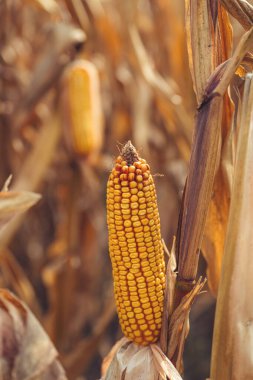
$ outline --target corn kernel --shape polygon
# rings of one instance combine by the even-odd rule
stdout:
[[[149,300],[149,298],[147,297],[143,298],[141,298],[140,301],[143,305],[144,304],[148,302]]]
[[[145,331],[148,327],[148,325],[146,324],[142,324],[144,325],[140,325],[140,330]]]
[[[131,197],[131,193],[126,193],[122,194],[122,196],[123,200],[125,198],[130,198]]]
[[[132,223],[131,224],[131,220],[125,220],[124,223],[125,228],[126,227],[130,227]]]
[[[137,183],[135,181],[131,181],[129,184],[129,187],[132,189],[137,187]]]
[[[134,302],[132,302],[132,306],[135,307],[139,307],[140,306],[140,302],[138,301]]]
[[[136,319],[139,320],[142,318],[144,318],[144,314],[142,313],[137,313],[139,314],[135,314]]]
[[[139,287],[138,289],[138,293],[143,296],[147,296],[147,291],[146,287],[141,289]]]
[[[148,308],[143,311],[145,315],[149,315],[152,314],[152,308]]]

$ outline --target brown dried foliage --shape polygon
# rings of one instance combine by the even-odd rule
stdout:
[[[105,222],[105,184],[112,165],[112,157],[117,155],[116,147],[131,139],[140,152],[148,161],[154,174],[159,173],[165,176],[156,178],[162,232],[166,245],[170,246],[176,229],[182,192],[188,165],[189,171],[185,187],[178,227],[175,255],[171,252],[167,268],[168,274],[166,306],[161,341],[163,350],[181,371],[185,338],[188,333],[188,319],[193,300],[205,284],[199,280],[195,284],[200,248],[208,263],[207,272],[210,290],[217,294],[230,201],[234,159],[234,147],[237,143],[240,97],[245,73],[252,69],[252,58],[248,52],[252,46],[252,5],[246,1],[231,1],[185,0],[186,34],[184,28],[183,1],[147,0],[140,2],[77,0],[12,0],[0,3],[0,74],[1,93],[0,98],[0,143],[2,158],[0,164],[0,178],[3,186],[9,174],[14,178],[0,193],[0,239],[0,286],[16,293],[29,307],[53,341],[70,380],[83,376],[92,379],[99,376],[101,359],[121,335],[115,315]],[[8,291],[0,291],[0,322],[7,326],[0,334],[6,334],[12,348],[6,351],[7,364],[3,367],[8,378],[24,378],[23,371],[28,370],[27,378],[66,378],[57,358],[57,352],[27,307]],[[91,61],[99,73],[104,124],[99,145],[90,156],[80,157],[74,148],[70,149],[61,122],[63,102],[61,100],[63,71],[79,59]],[[30,373],[25,362],[31,341],[23,349],[21,340],[34,335],[38,332],[50,354],[34,358]],[[231,27],[227,10],[247,31],[232,54]],[[26,216],[23,212],[39,199],[35,192],[42,194],[42,200]],[[15,357],[22,361],[23,368],[13,365]],[[232,80],[233,84],[228,95],[227,89]],[[34,348],[40,344],[34,337]],[[17,323],[21,330],[17,337]],[[197,110],[194,130],[194,115]]]
[[[180,52],[187,60],[182,7],[160,0],[155,3],[146,0],[143,10],[122,10],[117,1],[101,2],[68,0],[60,1],[19,0],[1,3],[0,9],[2,24],[0,33],[1,53],[1,84],[0,115],[1,119],[0,142],[2,156],[0,174],[2,185],[11,172],[13,176],[10,192],[37,191],[42,194],[42,201],[28,214],[16,215],[6,226],[0,237],[0,285],[13,291],[26,303],[48,333],[60,355],[69,379],[74,379],[86,373],[89,378],[99,377],[101,359],[120,335],[112,295],[111,272],[108,256],[105,210],[105,187],[113,156],[117,155],[117,146],[131,139],[150,162],[153,173],[161,173],[165,176],[156,180],[159,194],[164,237],[169,244],[175,231],[182,187],[189,157],[194,107],[190,76],[187,67],[182,79],[178,54],[172,55],[175,46],[180,46]],[[74,149],[70,150],[61,122],[62,112],[62,81],[64,70],[79,58],[90,61],[98,70],[100,81],[104,127],[101,138],[102,144],[91,157],[80,157]],[[160,31],[166,32],[167,17],[171,17],[178,32],[174,33],[173,22],[170,28],[177,40],[159,39],[159,55],[157,43]]]

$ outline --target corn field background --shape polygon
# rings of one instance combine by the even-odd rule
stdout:
[[[130,139],[149,164],[155,181],[161,222],[162,236],[167,247],[171,249],[177,230],[185,182],[189,167],[195,122],[207,80],[202,65],[198,66],[197,39],[202,40],[210,54],[214,41],[202,33],[208,26],[208,18],[197,18],[193,2],[180,0],[134,0],[128,1],[106,0],[2,0],[0,4],[0,185],[2,193],[0,244],[0,287],[10,290],[29,307],[54,343],[68,380],[91,380],[100,378],[102,361],[115,343],[122,335],[115,310],[106,221],[106,183],[114,161],[123,145]],[[189,333],[184,350],[184,380],[203,380],[209,378],[214,317],[229,204],[226,193],[215,191],[211,194],[219,196],[220,219],[215,218],[215,211],[208,216],[196,278],[208,276],[208,283],[191,308]],[[253,22],[252,2],[233,1],[235,12],[232,16],[227,14],[227,1],[198,1],[194,2],[199,8],[207,6],[210,12],[219,7],[220,32],[216,42],[223,50],[210,67],[204,65],[207,72],[213,73],[216,67],[229,58],[245,32]],[[78,60],[90,61],[95,72],[90,88],[91,99],[83,99],[81,83],[79,97],[71,97],[71,91],[67,94],[67,69]],[[233,79],[233,89],[230,94],[234,104],[228,105],[222,119],[232,123],[234,112],[242,98],[244,74],[252,69],[252,58],[249,52]],[[74,104],[84,103],[93,110],[86,122],[84,131],[73,131],[74,126],[69,120],[68,105],[70,101]],[[0,325],[0,339],[14,339],[7,320]],[[244,24],[233,17],[237,11],[236,4],[245,12]],[[229,138],[224,138],[225,160],[229,161]],[[41,353],[41,368],[47,365],[47,351]],[[226,188],[224,177],[213,189]],[[9,365],[15,355],[23,355],[18,349],[9,356]],[[6,208],[4,202],[9,200],[7,188],[14,194]],[[191,16],[186,17],[188,7],[192,7]],[[224,129],[223,137],[231,135]],[[25,214],[19,212],[29,208],[34,204]]]

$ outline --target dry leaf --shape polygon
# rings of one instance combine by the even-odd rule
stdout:
[[[217,297],[221,268],[228,217],[230,202],[231,187],[233,176],[234,150],[234,130],[232,125],[231,102],[226,96],[224,102],[222,128],[222,132],[223,136],[222,141],[223,145],[221,149],[221,159],[220,166],[216,174],[211,202],[208,211],[201,250],[208,264],[207,271],[208,284],[211,291]],[[230,125],[231,130],[227,131]]]
[[[187,222],[196,224],[196,239],[200,242],[202,238],[203,231],[207,214],[208,204],[211,199],[211,193],[215,177],[216,176],[215,186],[216,191],[211,203],[211,212],[207,220],[206,239],[209,243],[208,248],[213,247],[212,252],[208,251],[210,262],[215,267],[214,255],[217,255],[216,249],[217,241],[221,239],[222,227],[220,231],[216,229],[216,236],[212,233],[214,222],[220,218],[219,212],[221,208],[217,208],[217,203],[219,203],[220,193],[223,195],[223,190],[220,186],[222,175],[221,171],[217,177],[216,172],[219,165],[221,140],[222,135],[221,130],[222,113],[227,111],[226,107],[222,111],[222,99],[211,100],[210,107],[202,103],[199,113],[196,125],[196,132],[190,167],[190,172],[186,188],[184,201],[187,209],[182,215],[181,223],[186,226],[186,231],[188,227],[184,220],[186,214],[191,218],[191,212],[189,209],[191,206],[196,218]],[[228,18],[226,13],[220,6],[216,0],[211,3],[204,1],[197,1],[186,0],[186,22],[188,49],[190,65],[193,80],[198,103],[200,103],[206,91],[206,84],[215,67],[228,57],[231,49],[231,30]],[[190,238],[190,233],[188,236],[187,245],[193,245],[195,260],[189,260],[189,269],[193,270],[193,266],[196,265],[198,258],[196,253],[198,249],[194,241],[195,235]],[[181,265],[184,254],[179,250],[180,257],[179,264],[179,275],[181,278],[182,270]],[[188,199],[187,188],[196,186],[197,192],[193,191]],[[185,273],[188,280],[193,280],[195,275],[191,278],[189,273]],[[203,184],[203,189],[198,183],[197,176],[200,175],[199,179]],[[218,83],[217,78],[213,77],[214,83]],[[192,177],[191,170],[196,171]],[[216,115],[216,126],[213,116]],[[186,250],[186,245],[181,249]],[[190,263],[192,264],[192,268],[190,269]],[[178,245],[182,244],[179,240]],[[198,144],[197,148],[194,144]]]
[[[152,344],[150,347],[152,351],[153,355],[153,359],[155,363],[155,365],[161,377],[165,380],[168,378],[171,380],[182,380],[182,378],[174,366],[161,350],[158,345]]]
[[[124,342],[126,338],[124,337],[115,343],[108,354],[104,358],[102,363],[101,372],[102,377],[105,376],[106,373],[116,353],[121,346]]]
[[[227,220],[229,209],[229,199],[227,196],[227,187],[225,182],[224,184],[223,174],[219,168],[216,176],[214,186],[212,198],[208,211],[207,221],[206,222],[201,250],[207,262],[207,271],[208,285],[213,295],[217,295],[220,277],[223,254],[225,237],[227,224]]]
[[[46,334],[36,319],[26,306],[17,298],[6,290],[0,289],[0,323],[1,327],[0,334],[0,377],[4,380],[13,380],[17,379],[22,380],[67,380],[63,369],[57,359],[57,352]]]
[[[231,59],[228,60],[226,69],[219,83],[216,87],[214,91],[215,95],[216,94],[224,95],[229,84],[231,80],[231,79],[245,56],[250,50],[252,48],[253,42],[253,27],[251,27],[251,28],[248,32],[244,33],[239,42],[233,54]]]
[[[212,192],[213,185],[219,160],[220,152],[220,140],[222,112],[222,97],[215,97],[209,102],[204,104],[199,111],[197,121],[197,125],[190,163],[190,167],[186,185],[182,216],[177,238],[177,248],[179,279],[186,279],[190,281],[195,279],[197,268],[199,250],[202,239],[205,221]]]
[[[252,218],[253,200],[252,192],[253,186],[253,151],[252,147],[253,135],[253,116],[252,112],[253,98],[253,79],[252,74],[247,74],[246,79],[242,109],[241,127],[239,132],[238,145],[236,159],[230,211],[221,279],[218,296],[215,322],[214,337],[212,353],[211,380],[251,379],[253,371],[252,353],[253,347],[253,333],[252,326],[253,305],[252,301],[253,285],[252,279],[253,267],[252,255],[253,239],[252,230],[253,216]]]
[[[169,322],[168,341],[168,349],[167,354],[170,359],[175,363],[177,369],[181,369],[183,350],[185,340],[188,334],[189,328],[189,315],[192,304],[197,296],[205,285],[205,281],[201,282],[203,280],[200,278],[191,291],[182,298],[181,302],[173,312]]]
[[[223,97],[232,78],[236,69],[251,46],[253,42],[253,27],[250,31],[245,33],[239,43],[231,59],[225,64],[219,66],[209,80],[205,92],[203,100],[197,116],[196,127],[188,177],[185,189],[181,220],[179,226],[177,240],[177,255],[179,259],[179,263],[178,267],[179,271],[178,280],[193,281],[196,275],[198,259],[198,254],[202,241],[206,217],[212,194],[215,177],[219,163],[220,158],[221,132]]]
[[[2,191],[0,194],[0,224],[1,234],[3,228],[8,224],[13,217],[27,210],[31,207],[38,202],[41,197],[40,195],[32,192],[20,191],[21,192],[9,191]]]
[[[177,277],[176,272],[175,243],[175,236],[173,242],[171,252],[168,252],[164,242],[164,249],[165,253],[167,253],[169,257],[166,269],[166,284],[164,300],[164,310],[162,320],[162,324],[160,338],[160,345],[163,352],[167,352],[168,334],[168,322],[173,310],[173,301],[175,288],[176,278]]]
[[[186,17],[186,23],[187,39],[189,62],[191,72],[194,85],[194,89],[197,97],[198,104],[200,104],[206,87],[207,80],[215,68],[213,59],[212,32],[210,24],[211,19],[209,13],[210,12],[209,3],[205,0],[197,1],[187,0],[185,1]]]
[[[197,99],[199,105],[201,104],[207,83],[209,78],[217,66],[230,57],[232,45],[232,30],[227,13],[219,4],[216,0],[208,3],[206,0],[197,1],[186,0],[185,4],[186,10],[186,25],[189,63]]]
[[[207,273],[209,287],[214,295],[217,295],[224,245],[225,236],[227,224],[230,198],[230,191],[229,180],[232,176],[231,168],[233,164],[233,156],[229,154],[233,151],[232,120],[233,106],[229,96],[226,94],[223,101],[223,114],[221,128],[221,153],[220,164],[214,182],[213,193],[208,212],[205,227],[202,246],[201,249],[208,264]],[[214,33],[214,40],[213,53],[216,67],[230,57],[232,45],[232,31],[227,12],[219,4],[213,17]]]
[[[252,27],[253,23],[253,6],[248,1],[244,0],[221,0],[222,5],[226,8],[231,15],[238,20],[245,29],[249,29]]]
[[[125,337],[118,342],[117,350],[104,376],[101,380],[158,380],[159,375],[164,380],[167,378],[171,380],[182,380],[180,375],[172,363],[163,353],[158,345],[153,344],[146,347],[139,346],[130,341]]]
[[[229,132],[229,128],[232,128],[232,118],[233,106],[228,96],[226,96],[224,100],[223,118],[222,125],[222,139],[223,145],[221,155],[221,165],[216,175],[214,184],[212,200],[209,209],[203,238],[202,251],[208,264],[207,274],[209,286],[213,294],[217,295],[219,283],[226,231],[228,218],[230,199],[230,191],[233,174],[234,138],[235,140],[234,131]],[[232,65],[232,61],[237,57],[245,53],[243,46],[245,42],[248,46],[252,43],[250,35],[246,34],[241,41],[241,47],[238,45],[238,54],[234,54],[233,59],[228,63]]]

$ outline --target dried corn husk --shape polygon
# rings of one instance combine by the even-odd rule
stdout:
[[[226,9],[231,13],[231,15],[237,19],[245,29],[250,29],[253,23],[253,7],[251,3],[250,5],[250,2],[243,0],[221,0],[221,2]]]
[[[31,312],[20,300],[7,290],[0,289],[0,379],[9,380],[19,379],[20,380],[67,380],[62,367],[57,359],[57,352],[47,335]]]
[[[117,349],[108,368],[101,380],[124,380],[158,380],[159,374],[162,379],[166,380],[167,376],[171,380],[182,380],[182,378],[174,366],[161,350],[159,346],[155,344],[152,344],[146,347],[141,347],[133,343],[126,338],[122,338],[117,344]],[[113,347],[112,351],[114,351]]]

